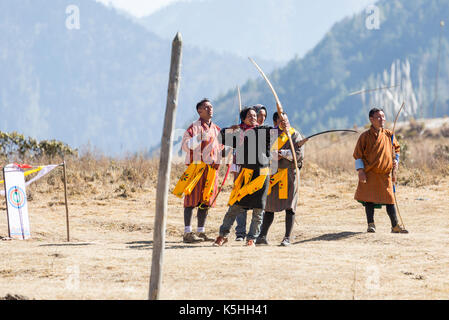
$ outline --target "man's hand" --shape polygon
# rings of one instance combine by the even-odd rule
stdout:
[[[306,138],[302,140],[297,143],[298,148],[299,147],[301,147],[310,139]]]
[[[393,169],[396,170],[398,169],[398,161],[397,160],[393,160]]]
[[[395,183],[396,183],[397,177],[397,173],[396,175],[398,167],[398,162],[397,160],[393,160],[393,164],[392,177],[392,182]]]
[[[284,131],[289,130],[290,126],[288,121],[286,120],[281,120],[279,124],[279,128]]]
[[[271,150],[271,155],[273,160],[279,160],[277,161],[281,160],[282,156],[281,158],[280,153],[281,152],[274,150],[272,152]]]
[[[359,169],[358,172],[359,182],[364,183],[368,182],[367,181],[367,179],[365,171],[363,169]]]

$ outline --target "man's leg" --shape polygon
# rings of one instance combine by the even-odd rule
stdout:
[[[288,209],[286,210],[285,223],[285,238],[290,238],[293,229],[295,218],[295,211],[294,213],[293,209]]]
[[[398,220],[397,219],[395,205],[393,204],[387,204],[386,206],[386,210],[391,222],[391,227],[393,228],[398,224]]]
[[[290,245],[290,239],[293,228],[295,217],[295,212],[292,210],[294,209],[288,209],[286,210],[285,221],[285,234],[283,239],[281,243],[281,246],[286,246]]]
[[[191,223],[193,211],[193,207],[188,207],[184,208],[184,220],[185,232],[191,232]]]
[[[246,238],[247,240],[247,246],[251,239],[252,243],[259,236],[263,219],[264,214],[264,210],[260,209],[254,208],[252,213],[252,217],[251,222],[248,233]]]
[[[237,215],[241,212],[242,208],[238,205],[233,204],[235,205],[229,206],[229,207],[225,215],[224,215],[222,224],[219,229],[219,235],[215,241],[213,245],[220,246],[227,242],[227,238],[230,232],[230,230],[235,220]]]
[[[235,229],[236,235],[236,241],[242,241],[245,239],[246,235],[246,228],[247,216],[247,212],[246,210],[242,208],[242,212],[237,215],[236,218],[236,222],[237,224]]]
[[[374,203],[370,203],[369,202],[365,203],[365,211],[367,219],[368,227],[367,232],[372,233],[376,232],[375,231],[374,216]]]
[[[208,213],[208,208],[204,209],[198,208],[197,215],[197,236],[205,241],[213,241],[214,239],[208,237],[205,232],[205,224]]]
[[[259,235],[256,241],[256,244],[268,244],[267,239],[266,239],[268,231],[274,219],[274,212],[264,212],[263,217],[262,225],[261,226],[261,230]]]
[[[388,204],[387,206],[386,204],[386,209],[391,222],[392,229],[391,232],[394,233],[408,233],[408,231],[398,224],[398,221],[396,215],[396,209],[394,204]]]
[[[185,228],[183,238],[183,242],[188,243],[190,243],[199,242],[203,240],[199,238],[192,232],[191,223],[193,211],[193,207],[188,207],[184,208],[184,224]]]

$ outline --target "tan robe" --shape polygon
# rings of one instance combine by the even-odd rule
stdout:
[[[291,209],[296,212],[297,203],[298,197],[298,185],[296,177],[296,172],[294,162],[287,159],[283,158],[278,161],[278,168],[282,169],[287,167],[288,171],[288,180],[287,184],[288,188],[288,199],[280,199],[279,192],[279,184],[274,185],[270,193],[267,198],[267,203],[265,209],[266,212],[279,212],[284,210]],[[291,136],[295,147],[296,156],[298,163],[298,170],[302,167],[302,163],[304,155],[304,147],[298,147],[297,143],[301,141],[303,138],[299,132],[295,131]],[[291,150],[289,142],[286,142],[279,150]],[[279,135],[283,132],[279,130]]]
[[[359,181],[357,189],[354,198],[359,201],[376,203],[377,204],[394,204],[394,198],[392,181],[391,177],[391,173],[393,166],[393,150],[391,141],[392,131],[381,128],[378,133],[372,125],[371,128],[361,134],[357,142],[353,155],[354,159],[362,159],[365,167],[365,171],[367,178],[367,182],[363,183]],[[394,148],[394,153],[399,154],[400,147],[394,136],[393,144]]]

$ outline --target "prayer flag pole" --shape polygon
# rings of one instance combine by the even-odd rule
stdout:
[[[62,166],[63,166],[64,189],[65,199],[66,216],[66,220],[67,238],[67,242],[70,242],[69,222],[68,200],[67,199],[67,188],[66,169],[66,163],[64,159]]]
[[[156,194],[156,211],[154,228],[153,243],[152,260],[149,291],[149,300],[158,300],[162,281],[162,270],[165,240],[166,216],[168,198],[170,171],[170,167],[172,155],[173,133],[178,98],[180,75],[182,51],[182,40],[181,35],[178,31],[172,43],[172,48],[170,72],[165,116],[161,141],[160,157],[158,178]]]

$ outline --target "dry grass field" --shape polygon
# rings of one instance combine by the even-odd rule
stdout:
[[[400,213],[409,234],[390,234],[390,221],[384,209],[375,211],[377,233],[366,234],[366,220],[363,207],[353,199],[358,177],[353,169],[352,151],[358,135],[332,135],[308,142],[304,167],[301,173],[300,199],[292,246],[279,247],[284,231],[284,213],[277,213],[268,237],[270,245],[247,248],[231,234],[230,242],[223,247],[213,247],[212,243],[186,244],[182,243],[183,223],[183,201],[170,194],[166,234],[166,244],[161,299],[221,300],[247,299],[449,299],[449,145],[447,136],[404,138],[401,142],[404,151],[397,196]],[[157,161],[136,156],[125,159],[110,159],[87,154],[79,159],[68,161],[68,184],[71,241],[67,243],[63,186],[60,168],[28,187],[29,209],[32,238],[25,241],[7,240],[7,223],[4,199],[0,202],[0,254],[0,298],[33,299],[147,299],[148,294],[156,197]],[[215,237],[224,215],[231,185],[227,185],[217,201],[217,207],[210,210],[206,226],[209,235]],[[183,164],[173,164],[172,187],[184,168]],[[197,228],[195,215],[193,227]]]

